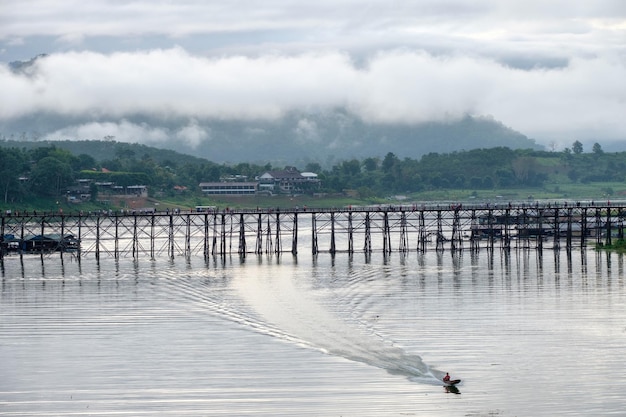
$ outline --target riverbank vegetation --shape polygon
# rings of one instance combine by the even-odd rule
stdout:
[[[139,145],[106,141],[106,146],[113,147],[114,158],[98,159],[98,151],[104,144],[95,140],[92,151],[76,155],[47,142],[35,148],[18,147],[19,141],[0,145],[0,209],[40,210],[67,209],[94,210],[104,208],[128,207],[128,202],[100,200],[94,187],[91,200],[74,205],[67,202],[66,193],[79,179],[88,178],[95,182],[112,182],[119,185],[147,185],[149,197],[135,203],[159,207],[188,208],[200,205],[243,207],[277,207],[310,206],[325,207],[422,201],[513,201],[543,199],[594,200],[622,199],[626,197],[626,152],[605,153],[599,144],[595,144],[591,152],[585,153],[579,142],[561,152],[553,152],[521,149],[515,150],[503,147],[446,153],[430,153],[418,159],[403,158],[390,152],[383,157],[346,160],[325,169],[314,161],[296,169],[317,173],[322,185],[312,194],[210,198],[203,196],[198,184],[236,178],[251,181],[265,172],[285,168],[252,163],[220,164],[194,157]]]

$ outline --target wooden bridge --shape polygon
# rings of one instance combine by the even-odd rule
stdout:
[[[1,216],[1,256],[30,253],[71,252],[78,256],[140,257],[181,256],[201,254],[206,257],[228,255],[298,253],[304,248],[312,253],[363,252],[381,251],[386,253],[435,250],[444,251],[511,249],[584,248],[590,244],[610,244],[613,238],[622,238],[626,205],[581,203],[542,204],[537,203],[514,205],[401,205],[354,207],[335,209],[247,209],[176,212],[6,213]]]

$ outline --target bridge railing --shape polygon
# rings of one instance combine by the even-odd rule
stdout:
[[[171,256],[201,253],[206,256],[228,254],[299,252],[304,248],[313,253],[327,252],[381,251],[472,250],[487,249],[585,247],[588,243],[605,244],[616,238],[623,238],[623,225],[626,214],[626,205],[613,202],[600,205],[594,202],[528,204],[434,204],[352,206],[337,208],[312,208],[308,207],[233,209],[226,207],[208,211],[114,211],[54,213],[26,212],[1,213],[0,218],[1,254],[52,251],[72,251],[81,255],[139,256],[146,253],[153,257],[163,254]]]

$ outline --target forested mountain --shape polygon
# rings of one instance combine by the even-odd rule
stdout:
[[[246,122],[214,121],[210,123],[210,139],[195,150],[179,146],[180,151],[202,156],[213,161],[245,162],[284,164],[301,164],[315,161],[326,167],[343,160],[354,158],[382,157],[390,151],[402,158],[418,158],[430,152],[446,153],[455,151],[504,146],[514,149],[541,148],[532,140],[493,120],[468,117],[458,121],[444,122],[431,122],[419,124],[402,124],[366,123],[343,110],[323,113],[293,113],[277,121],[250,121]]]
[[[501,147],[444,153],[431,152],[418,159],[402,158],[390,151],[382,158],[375,157],[346,159],[327,169],[314,162],[295,166],[301,170],[317,172],[321,183],[320,192],[339,193],[351,190],[363,198],[387,196],[392,193],[409,193],[427,190],[461,189],[470,190],[486,190],[514,188],[542,188],[546,182],[562,184],[605,182],[620,183],[626,181],[626,153],[607,153],[596,143],[591,153],[584,153],[580,142],[575,142],[573,147],[562,152],[551,152]],[[151,195],[174,196],[184,189],[187,194],[200,196],[199,182],[238,178],[249,181],[269,170],[284,169],[284,165],[259,165],[243,162],[234,165],[218,164],[198,158],[145,146],[113,142],[83,142],[78,149],[91,152],[100,152],[100,160],[84,152],[79,154],[59,147],[46,145],[31,148],[12,146],[18,143],[4,141],[0,147],[0,186],[3,204],[16,204],[28,202],[30,198],[42,197],[60,199],[79,178],[90,178],[100,182],[112,182],[118,185],[146,185]],[[611,194],[614,190],[607,189],[606,194]]]
[[[452,120],[445,122],[428,122],[419,124],[367,122],[342,109],[332,111],[318,112],[292,112],[277,120],[221,120],[217,119],[198,121],[194,128],[199,133],[195,140],[187,141],[176,137],[181,121],[170,121],[146,119],[125,121],[131,125],[154,129],[171,137],[167,140],[161,140],[156,146],[203,158],[218,163],[234,163],[245,162],[280,165],[295,165],[316,162],[327,168],[342,160],[353,158],[383,157],[387,152],[393,152],[401,158],[418,158],[430,152],[444,153],[481,148],[506,147],[513,149],[542,149],[535,141],[489,118],[466,117],[460,120]],[[39,115],[31,120],[22,120],[22,125],[0,126],[0,139],[24,141],[33,137],[51,138],[49,134],[41,133],[53,131],[62,132],[69,124],[75,126],[86,122],[82,120],[58,120],[49,115]],[[98,158],[110,158],[111,154],[106,145],[102,145],[96,155],[87,148],[83,152]],[[79,145],[59,142],[57,146],[74,151]],[[20,130],[20,126],[38,126],[39,133],[35,134],[28,129]],[[131,140],[137,143],[150,143],[145,137],[136,137]],[[58,132],[53,138],[55,142],[69,139]],[[100,140],[104,137],[86,137],[77,139]],[[114,138],[121,142],[127,142],[126,138]],[[98,123],[111,122],[98,119]]]
[[[158,163],[171,163],[175,165],[189,163],[206,163],[207,159],[179,152],[169,149],[163,149],[136,143],[131,143],[119,142],[112,140],[80,140],[74,141],[68,140],[54,141],[0,140],[0,147],[33,150],[38,148],[53,147],[69,151],[72,155],[87,155],[94,159],[98,164],[104,161],[110,161],[121,158],[150,159]]]

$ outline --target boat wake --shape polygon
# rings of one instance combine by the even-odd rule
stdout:
[[[274,268],[270,266],[233,278],[225,278],[222,284],[220,279],[194,276],[173,276],[167,280],[168,291],[174,290],[179,293],[188,313],[205,313],[209,311],[215,316],[238,324],[247,329],[300,346],[383,369],[390,373],[404,376],[413,381],[430,384],[440,384],[443,373],[428,366],[420,357],[394,345],[393,341],[378,333],[370,321],[363,319],[361,314],[351,308],[352,302],[328,286],[318,285],[312,288],[309,280],[296,278],[292,269],[287,275],[282,268]],[[358,298],[364,296],[355,290],[352,296]],[[367,305],[366,301],[359,299],[358,303]]]
[[[321,288],[299,287],[298,282],[307,282],[290,275],[280,275],[249,277],[237,280],[234,284],[237,292],[243,301],[269,328],[280,329],[278,336],[287,340],[298,341],[302,345],[319,350],[325,353],[383,369],[393,374],[403,375],[414,381],[426,383],[440,383],[442,372],[431,368],[417,355],[408,353],[376,332],[370,323],[359,318],[350,310],[349,303],[342,302],[331,289]]]

